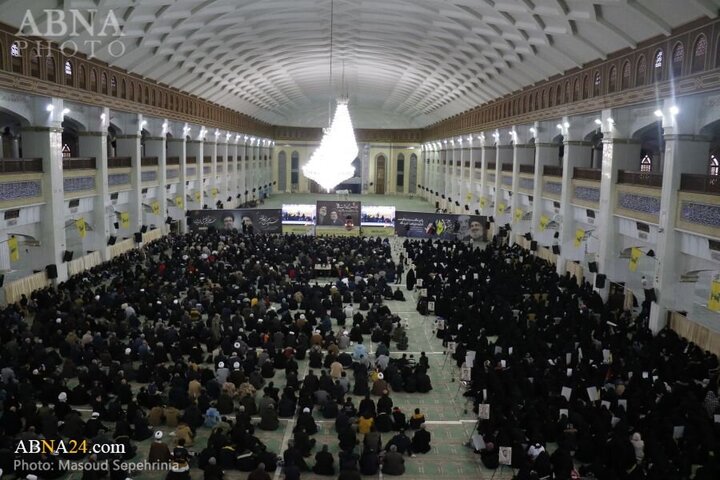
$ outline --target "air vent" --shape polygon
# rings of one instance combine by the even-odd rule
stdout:
[[[555,209],[559,209],[560,207],[560,202],[553,201],[555,202],[553,202],[553,206]]]
[[[586,209],[586,217],[587,215],[588,219],[593,218],[595,218],[595,211],[591,209]]]
[[[73,199],[69,201],[69,208],[78,208],[79,206],[80,200],[78,199]]]
[[[20,209],[14,209],[10,210],[6,210],[4,213],[4,220],[14,220],[19,218],[20,214]]]
[[[709,239],[708,238],[709,245],[709,249],[711,250],[720,252],[720,241]]]
[[[147,188],[143,188],[141,193],[144,195],[147,194],[148,190]]]
[[[639,232],[644,232],[648,233],[650,232],[650,228],[649,225],[641,222],[636,222],[636,227]],[[647,237],[648,236],[644,237],[647,238]]]

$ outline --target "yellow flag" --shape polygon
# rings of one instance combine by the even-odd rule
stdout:
[[[519,208],[516,208],[514,214],[514,218],[515,222],[516,222],[520,221],[523,215],[523,210]]]
[[[215,198],[218,194],[218,189],[214,187],[211,190],[211,194],[212,198]]]
[[[160,213],[160,205],[159,201],[155,200],[157,201],[153,201],[151,205],[152,211],[154,215],[159,215]]]
[[[9,250],[10,256],[10,261],[18,261],[20,257],[18,241],[15,236],[11,236],[8,241]]]
[[[577,229],[575,233],[574,244],[575,247],[580,247],[580,246],[585,235],[585,231],[582,229]]]
[[[183,208],[184,205],[183,198],[182,196],[176,196],[175,201],[177,207],[179,208]]]
[[[466,201],[471,201],[473,197],[472,193],[467,193],[466,196]]]
[[[86,236],[86,223],[83,217],[81,217],[75,220],[75,224],[81,238],[85,238]]]
[[[634,273],[637,269],[639,260],[642,254],[642,251],[638,248],[636,247],[632,247],[631,252],[631,256],[629,264],[629,270]]]
[[[201,192],[197,191],[196,191],[194,195],[195,200],[196,202],[200,202],[201,198]]]
[[[481,208],[485,208],[487,203],[487,199],[485,197],[481,197],[479,200],[480,209]]]
[[[707,306],[707,308],[715,312],[720,312],[720,280],[713,280],[711,284],[710,295]]]
[[[120,220],[122,228],[129,228],[130,224],[130,220],[129,213],[127,212],[122,212],[120,216]]]
[[[544,215],[543,214],[540,218],[539,224],[539,228],[541,232],[545,231],[548,225],[550,220],[548,216]]]
[[[505,203],[502,203],[502,202],[498,204],[497,209],[497,210],[500,215],[504,214],[506,207]]]

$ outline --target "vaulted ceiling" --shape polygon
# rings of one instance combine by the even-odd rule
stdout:
[[[529,85],[659,35],[668,35],[672,29],[701,17],[716,17],[719,0],[334,0],[333,51],[334,89],[329,89],[330,0],[31,0],[0,0],[0,21],[18,27],[30,8],[41,32],[47,27],[45,9],[97,9],[96,19],[106,19],[110,8],[122,24],[125,53],[116,57],[109,46],[114,37],[69,36],[49,38],[57,42],[73,39],[86,54],[90,52],[84,40],[96,40],[95,55],[110,64],[175,87],[276,125],[319,126],[327,125],[329,98],[348,92],[355,126],[369,128],[404,128],[425,126]],[[343,64],[345,87],[341,87]]]

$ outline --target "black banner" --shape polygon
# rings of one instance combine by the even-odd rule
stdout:
[[[268,234],[282,233],[281,209],[234,209],[230,210],[192,210],[188,211],[188,225],[191,230],[202,230],[212,227],[218,230],[242,230],[244,224],[247,232],[252,226],[252,232]]]
[[[316,206],[317,210],[316,219],[316,225],[321,226],[346,227],[360,227],[361,202],[357,201],[317,201]]]
[[[473,241],[486,241],[487,237],[485,216],[432,213],[397,211],[395,217],[395,234],[402,237],[451,240],[453,239]]]

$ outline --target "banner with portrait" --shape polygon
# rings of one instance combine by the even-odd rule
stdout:
[[[243,227],[245,227],[244,231],[248,233],[277,234],[282,233],[282,228],[281,217],[282,213],[281,209],[230,209],[226,210],[192,210],[188,211],[188,225],[191,230],[205,230],[209,228],[214,228],[218,230],[230,231],[234,230],[243,231]]]
[[[320,200],[316,202],[316,235],[330,235],[353,236],[360,236],[360,230],[361,202],[358,201]]]
[[[450,240],[454,239],[472,241],[487,241],[486,216],[449,214],[418,212],[397,211],[395,217],[395,232],[397,236],[404,237],[432,239],[443,239]]]

